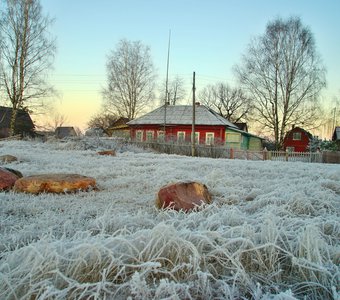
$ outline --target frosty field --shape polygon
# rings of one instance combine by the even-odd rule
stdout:
[[[250,161],[185,157],[147,152],[114,141],[93,138],[64,142],[12,141],[0,142],[0,154],[11,154],[21,160],[4,166],[21,171],[24,176],[47,173],[74,173],[94,177],[99,190],[72,194],[46,194],[34,195],[5,192],[0,193],[0,299],[340,299],[340,165],[302,163],[296,162]],[[157,210],[154,205],[155,195],[161,186],[180,180],[194,180],[205,183],[212,195],[213,204],[191,213]],[[116,148],[117,156],[99,156],[96,151]]]

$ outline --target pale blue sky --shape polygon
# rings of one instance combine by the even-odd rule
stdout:
[[[52,80],[61,95],[57,108],[59,112],[67,117],[69,124],[84,128],[92,115],[99,111],[101,103],[100,91],[106,80],[106,58],[109,52],[114,49],[120,39],[140,40],[151,48],[151,53],[160,81],[165,78],[169,29],[171,32],[171,44],[169,77],[179,75],[184,79],[188,87],[187,98],[184,103],[190,101],[190,88],[192,81],[192,72],[196,71],[196,85],[198,91],[205,86],[220,81],[236,84],[231,68],[239,62],[251,38],[264,32],[267,23],[278,16],[285,18],[292,16],[300,16],[303,24],[309,26],[315,37],[317,48],[328,71],[327,76],[328,87],[323,94],[326,101],[340,95],[340,37],[338,31],[340,27],[340,1],[334,0],[270,0],[195,0],[41,0],[44,12],[56,19],[51,31],[57,38],[58,49]]]

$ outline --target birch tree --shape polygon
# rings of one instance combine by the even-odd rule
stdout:
[[[171,80],[169,80],[168,84],[168,88],[166,88],[166,80],[164,80],[164,84],[162,86],[160,90],[160,101],[161,105],[164,105],[166,99],[166,102],[169,102],[170,105],[175,105],[182,100],[184,100],[185,96],[186,96],[185,85],[184,79],[177,75]],[[164,95],[166,94],[166,89],[168,93],[168,95]]]
[[[141,113],[146,106],[150,105],[154,99],[155,74],[150,52],[150,48],[142,44],[141,41],[135,41],[121,40],[116,47],[110,54],[107,61],[107,87],[103,90],[104,104],[108,112],[130,119],[133,119]]]
[[[243,88],[254,101],[255,117],[260,124],[271,131],[274,138],[277,149],[281,147],[285,135],[292,125],[302,126],[306,129],[311,129],[320,115],[319,109],[320,105],[319,98],[320,92],[325,86],[325,69],[316,50],[314,37],[309,28],[303,25],[300,19],[292,17],[286,20],[278,18],[268,24],[264,34],[252,40],[246,53],[243,57],[241,64],[235,67],[235,71]]]
[[[41,6],[39,0],[4,0],[3,3],[0,18],[0,33],[1,37],[0,46],[0,78],[2,89],[1,91],[4,98],[10,101],[12,108],[12,113],[10,125],[10,135],[15,134],[15,122],[18,109],[30,110],[33,104],[42,99],[53,94],[54,90],[47,82],[47,73],[52,67],[53,59],[56,51],[55,40],[50,34],[48,30],[53,21],[47,16],[43,15]]]

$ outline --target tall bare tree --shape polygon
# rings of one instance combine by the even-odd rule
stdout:
[[[164,81],[164,85],[161,87],[160,92],[160,98],[161,104],[165,104],[164,103],[165,98],[169,104],[172,105],[176,105],[177,103],[185,98],[186,94],[184,86],[185,82],[184,81],[180,76],[176,75],[173,79],[169,81],[168,86],[168,94],[167,96],[165,95],[166,91],[166,81]]]
[[[150,48],[144,45],[139,41],[133,41],[121,40],[117,46],[108,57],[107,66],[107,72],[108,80],[107,87],[103,90],[104,104],[108,112],[130,119],[134,119],[148,105],[154,100],[154,95],[155,77],[154,68],[150,54]]]
[[[10,128],[10,135],[14,134],[15,130],[15,122],[18,109],[28,110],[32,106],[34,102],[49,96],[54,92],[52,87],[47,83],[46,79],[47,71],[52,68],[52,64],[56,49],[55,43],[55,39],[51,37],[48,30],[53,21],[47,16],[43,15],[41,6],[39,0],[4,0],[0,17],[0,32],[1,36],[0,47],[0,80],[3,85],[2,93],[8,98],[12,106],[12,114]]]
[[[103,112],[100,112],[92,117],[88,123],[88,127],[93,129],[100,128],[104,133],[108,134],[107,128],[108,129],[120,118],[117,115]]]
[[[222,83],[218,83],[214,85],[210,85],[206,87],[199,93],[198,97],[200,101],[207,106],[215,110],[222,116],[234,123],[247,121],[250,113],[252,109],[252,102],[250,98],[239,88],[231,88],[228,84]]]
[[[292,17],[286,20],[278,18],[268,23],[264,35],[255,38],[250,44],[247,52],[243,57],[242,63],[234,69],[243,87],[253,99],[257,121],[272,132],[275,140],[276,148],[280,148],[285,134],[293,124],[302,126],[307,129],[311,129],[319,115],[319,93],[325,85],[325,69],[317,52],[313,35],[309,28],[303,25],[300,18]]]

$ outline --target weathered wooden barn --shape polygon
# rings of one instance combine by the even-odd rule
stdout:
[[[132,140],[143,141],[171,141],[179,143],[191,143],[193,112],[193,106],[189,105],[166,105],[158,108],[138,118],[127,123],[130,128],[130,136]],[[239,129],[236,125],[232,123],[204,105],[196,104],[195,109],[195,138],[197,144],[214,145],[225,145],[230,148],[248,150],[262,150],[262,138]]]
[[[77,136],[77,134],[74,128],[75,127],[68,126],[70,127],[60,126],[62,127],[57,127],[55,130],[55,137],[60,139],[69,137],[73,137]]]
[[[30,136],[34,135],[34,131],[35,127],[31,118],[28,112],[24,110],[19,109],[17,112],[15,123],[15,129],[14,134],[17,135],[19,134],[23,136]],[[5,138],[9,137],[10,131],[10,126],[13,110],[12,108],[0,106],[0,138]]]

